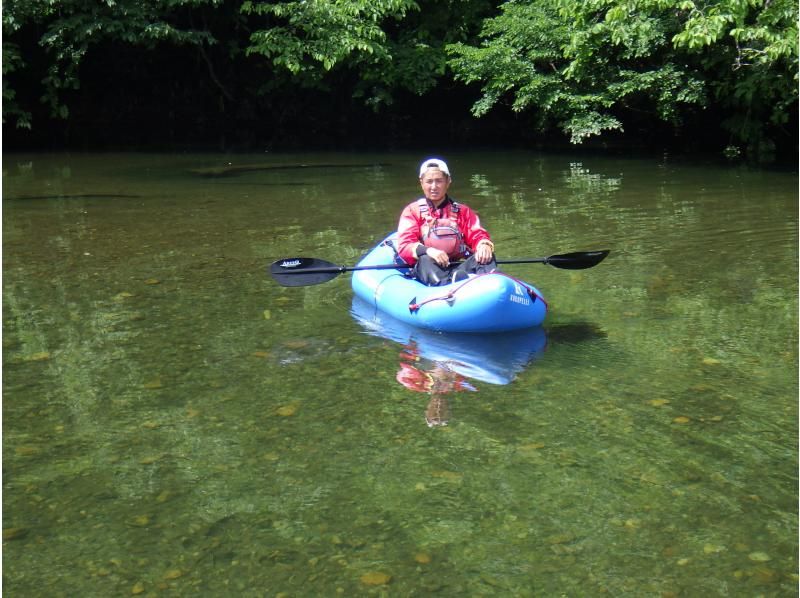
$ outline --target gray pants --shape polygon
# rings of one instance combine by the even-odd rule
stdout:
[[[453,264],[446,268],[439,266],[433,259],[426,255],[421,256],[414,268],[414,274],[419,281],[428,286],[440,286],[467,279],[469,274],[480,274],[489,273],[497,270],[497,265],[494,256],[488,264],[479,264],[474,254],[461,263]]]

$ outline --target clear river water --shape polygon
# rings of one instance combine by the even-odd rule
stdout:
[[[703,596],[797,596],[798,573],[798,172],[760,170],[702,160],[515,152],[465,152],[445,155],[454,175],[450,194],[477,210],[496,243],[498,259],[536,257],[581,250],[610,249],[610,257],[593,269],[569,272],[534,263],[504,266],[506,272],[535,284],[550,305],[544,327],[527,339],[472,339],[383,329],[354,307],[348,273],[316,286],[285,288],[274,283],[266,268],[279,257],[310,256],[349,266],[395,227],[401,208],[419,195],[415,172],[422,155],[408,153],[261,155],[52,154],[3,156],[3,426],[3,587],[9,596]],[[429,427],[425,421],[444,412],[449,425]]]

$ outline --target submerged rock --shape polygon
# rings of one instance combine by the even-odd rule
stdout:
[[[42,351],[27,355],[22,358],[22,361],[27,362],[31,362],[46,361],[51,358],[51,353],[46,351]]]
[[[766,562],[772,559],[767,553],[759,551],[752,552],[747,556],[751,561],[758,562]]]
[[[277,414],[282,417],[288,417],[292,416],[297,412],[298,406],[297,404],[289,404],[279,407],[276,411]]]
[[[28,532],[27,528],[21,527],[14,527],[10,528],[3,528],[3,541],[16,540],[24,537]]]
[[[388,584],[392,579],[391,575],[381,572],[376,571],[367,573],[361,576],[360,580],[363,584],[375,586]]]

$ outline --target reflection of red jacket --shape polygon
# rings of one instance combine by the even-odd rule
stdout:
[[[401,362],[399,371],[397,373],[396,378],[398,382],[410,390],[420,392],[430,392],[433,385],[433,379],[427,374],[405,362]]]
[[[452,199],[448,196],[437,210],[429,200],[428,202],[428,211],[425,216],[421,216],[417,200],[406,206],[401,214],[398,226],[397,246],[400,256],[409,264],[413,265],[417,260],[415,249],[417,244],[421,242],[422,236],[422,227],[426,221],[426,217],[430,219],[439,218],[448,218],[456,221],[465,242],[470,252],[474,252],[478,242],[484,239],[491,240],[488,232],[482,227],[477,213],[467,206],[459,202],[457,212],[452,210]]]
[[[477,390],[468,384],[462,376],[445,368],[436,367],[429,372],[421,370],[408,363],[401,361],[396,377],[397,381],[409,390],[426,393],[442,393],[457,392],[467,390]]]

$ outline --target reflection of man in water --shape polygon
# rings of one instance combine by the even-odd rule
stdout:
[[[397,381],[407,388],[414,391],[428,393],[431,397],[425,412],[426,421],[429,427],[446,426],[450,417],[449,404],[445,395],[452,392],[458,392],[466,390],[477,391],[465,378],[451,369],[446,362],[432,362],[432,367],[422,368],[416,347],[412,344],[405,352],[400,354],[401,358],[400,367],[396,377]]]

